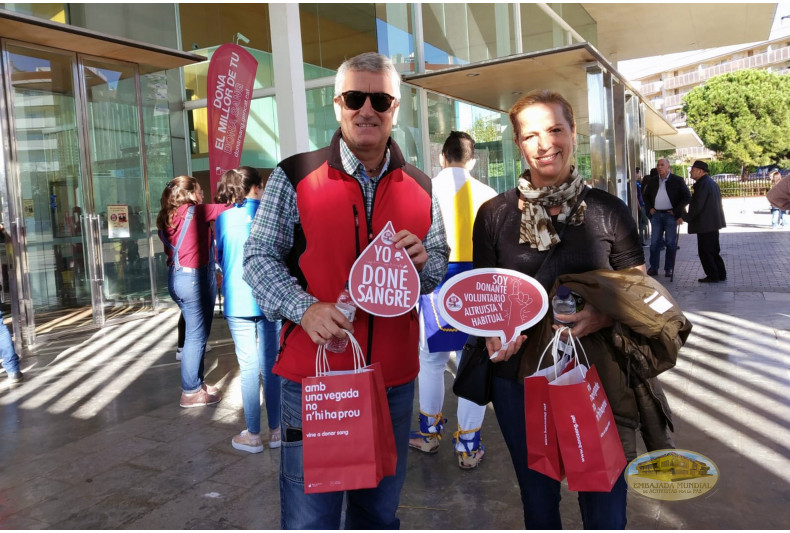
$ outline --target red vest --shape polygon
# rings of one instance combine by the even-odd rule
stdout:
[[[391,221],[396,231],[406,229],[424,241],[431,224],[431,197],[430,178],[405,161],[396,144],[390,140],[390,164],[386,174],[380,179],[376,188],[369,229],[361,186],[355,178],[345,173],[340,159],[338,130],[329,147],[313,152],[296,155],[279,164],[295,187],[301,225],[296,228],[294,246],[288,262],[291,272],[303,285],[307,292],[324,302],[334,302],[347,282],[352,265],[371,240]],[[416,310],[393,318],[374,317],[357,308],[353,333],[362,348],[368,363],[381,363],[386,386],[403,384],[415,379],[419,370],[419,326]],[[280,353],[274,368],[275,374],[300,383],[302,378],[315,375],[315,361],[317,346],[300,326],[285,321],[282,328]],[[353,369],[350,345],[344,354],[328,353],[331,370]]]

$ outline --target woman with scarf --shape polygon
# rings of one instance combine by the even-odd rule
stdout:
[[[534,277],[549,291],[558,275],[602,269],[644,268],[644,254],[639,242],[636,224],[627,206],[618,198],[600,189],[588,189],[572,163],[576,147],[576,125],[572,106],[558,93],[538,89],[519,99],[509,112],[515,142],[528,166],[519,179],[518,186],[499,195],[481,206],[475,221],[473,236],[474,268],[498,267],[515,270]],[[511,455],[520,487],[527,529],[562,529],[559,508],[561,483],[528,468],[524,408],[524,377],[533,372],[544,347],[535,327],[503,347],[498,337],[487,338],[487,347],[494,363],[493,403],[499,424]],[[636,457],[635,432],[639,418],[633,393],[625,376],[608,353],[594,355],[587,351],[589,359],[600,371],[615,375],[615,387],[604,385],[618,421],[618,429],[628,461]],[[579,501],[584,527],[596,529],[624,529],[626,522],[626,483],[621,475],[611,492],[579,492]],[[578,313],[557,317],[564,321],[576,323],[571,331],[575,337],[584,337],[613,326],[613,321],[588,303]],[[544,260],[554,246],[555,250],[544,266]],[[557,234],[566,225],[561,241]]]

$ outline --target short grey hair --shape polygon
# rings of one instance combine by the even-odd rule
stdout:
[[[342,94],[345,77],[348,71],[359,71],[379,73],[385,73],[389,75],[392,81],[394,96],[399,101],[401,97],[400,87],[401,77],[391,60],[387,56],[374,52],[366,52],[346,60],[342,63],[338,69],[335,80],[334,96],[337,97]]]

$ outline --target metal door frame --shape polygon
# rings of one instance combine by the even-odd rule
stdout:
[[[9,39],[0,39],[0,68],[3,93],[0,103],[0,144],[0,191],[6,200],[2,202],[2,216],[11,239],[13,265],[9,265],[9,274],[12,314],[16,326],[15,347],[20,354],[33,344],[76,332],[102,328],[107,322],[104,314],[103,295],[103,262],[101,258],[101,229],[95,203],[87,115],[87,97],[84,73],[84,60],[129,66],[134,72],[137,105],[141,171],[143,180],[146,210],[150,211],[141,88],[140,69],[137,64]],[[85,255],[91,287],[91,304],[94,320],[93,324],[72,328],[66,332],[56,332],[39,335],[35,333],[35,319],[29,275],[29,260],[23,216],[20,169],[14,165],[18,161],[17,140],[11,127],[15,122],[10,74],[8,67],[8,45],[45,52],[70,58],[75,107],[75,119],[79,144],[80,172],[79,180],[82,191],[84,210],[81,223],[85,241],[83,245],[88,251]],[[153,258],[149,253],[150,296],[152,307],[152,315],[156,313],[156,282]],[[150,217],[146,217],[148,225],[146,229],[149,250],[153,250]],[[133,317],[113,319],[111,324],[137,319]]]

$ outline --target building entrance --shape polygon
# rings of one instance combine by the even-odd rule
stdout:
[[[137,65],[30,45],[3,41],[4,114],[10,134],[8,174],[4,183],[3,222],[13,253],[4,256],[15,326],[28,346],[45,336],[103,325],[107,322],[153,311],[152,249],[141,121],[139,76]]]

